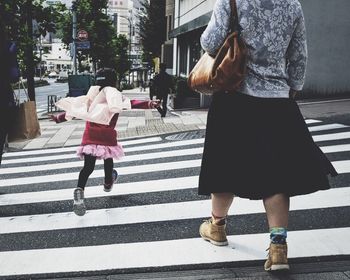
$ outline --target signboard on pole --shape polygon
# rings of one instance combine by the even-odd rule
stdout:
[[[79,30],[77,34],[77,39],[81,41],[86,41],[88,38],[88,32],[84,30]]]
[[[83,50],[90,49],[90,41],[76,41],[75,44],[76,50]]]

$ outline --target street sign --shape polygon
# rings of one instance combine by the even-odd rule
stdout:
[[[77,34],[77,39],[79,39],[81,41],[86,41],[88,38],[88,32],[84,30],[79,30]]]
[[[76,41],[75,44],[76,50],[83,50],[90,49],[90,41]]]

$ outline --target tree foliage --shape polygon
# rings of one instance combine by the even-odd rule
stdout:
[[[140,32],[141,43],[143,48],[144,55],[143,56],[146,61],[153,59],[151,58],[159,57],[161,53],[161,46],[165,39],[166,24],[165,17],[165,0],[153,0],[149,1],[145,0],[141,3],[145,11],[145,15],[139,15],[139,21],[138,28]]]
[[[77,52],[78,61],[82,61],[88,57],[92,60],[95,69],[101,67],[107,67],[124,69],[124,66],[120,66],[118,55],[120,55],[120,40],[118,37],[111,18],[106,13],[108,0],[80,0],[76,2],[77,22],[77,30],[82,29],[87,31],[89,35],[89,39],[91,48],[88,50],[82,50]],[[62,36],[62,41],[68,46],[72,41],[72,16],[66,13],[61,24]]]
[[[55,32],[56,28],[56,24],[55,23],[59,21],[61,13],[66,7],[62,4],[58,4],[54,6],[44,6],[44,0],[1,0],[0,5],[0,19],[6,27],[5,31],[8,39],[16,43],[18,50],[18,56],[22,72],[27,74],[29,81],[28,79],[28,89],[31,100],[35,100],[34,87],[29,85],[33,85],[34,80],[33,80],[35,64],[33,64],[33,56],[37,53],[33,53],[37,39],[41,35],[46,35],[47,32]],[[32,29],[32,25],[27,23],[32,19],[36,24],[36,33],[33,34]]]

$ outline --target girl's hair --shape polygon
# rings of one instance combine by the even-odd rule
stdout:
[[[96,85],[100,86],[100,90],[101,90],[105,87],[109,86],[112,87],[116,87],[117,77],[116,72],[114,69],[108,68],[102,68],[98,70],[96,74]]]

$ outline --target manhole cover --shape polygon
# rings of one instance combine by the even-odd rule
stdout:
[[[205,134],[205,130],[197,130],[199,131],[194,131],[181,133],[168,136],[164,139],[169,140],[175,141],[186,140],[195,139],[204,138]]]

